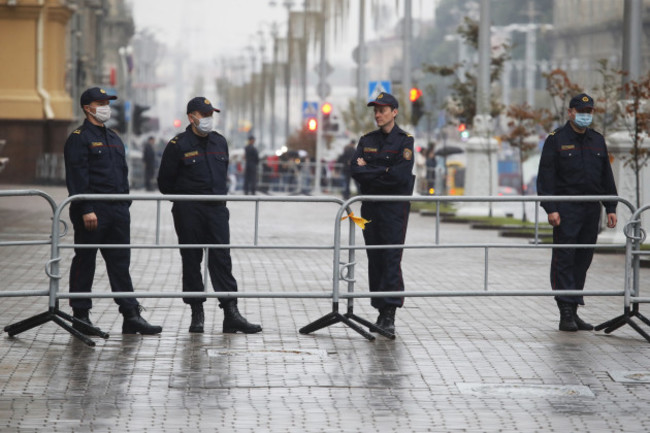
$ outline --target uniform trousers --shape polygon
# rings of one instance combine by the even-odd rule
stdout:
[[[361,211],[362,217],[372,222],[366,224],[363,234],[366,245],[404,244],[410,208],[410,202],[368,202],[362,202]],[[388,248],[386,249],[367,249],[369,288],[370,292],[393,291],[404,291],[404,285],[401,267],[403,249]],[[378,309],[390,306],[402,307],[404,299],[400,297],[388,297],[384,298],[371,298],[371,305]]]
[[[597,240],[601,210],[601,205],[597,202],[582,202],[578,203],[560,202],[556,205],[561,219],[561,224],[553,229],[553,238],[554,244],[595,244]],[[552,253],[551,270],[550,275],[552,290],[583,290],[585,283],[587,271],[592,261],[594,248],[554,248]],[[584,305],[584,300],[582,296],[555,296],[556,301]]]
[[[179,240],[179,244],[230,244],[229,225],[229,211],[225,204],[217,204],[209,202],[175,202],[172,209],[175,229]],[[232,274],[232,263],[229,249],[219,248],[209,248],[208,253],[208,271],[215,292],[237,292],[237,283]],[[203,248],[181,248],[180,252],[182,259],[182,274],[183,292],[189,292],[204,291],[201,266],[203,255]],[[186,304],[199,304],[205,302],[206,298],[182,298]],[[236,298],[219,298],[222,306],[231,302],[236,302]]]
[[[130,244],[130,216],[128,203],[107,201],[94,203],[93,207],[98,221],[98,227],[92,231],[85,230],[81,213],[76,208],[71,208],[70,216],[74,229],[74,244]],[[133,292],[133,286],[129,270],[130,262],[130,248],[99,248],[106,265],[110,285],[112,292]],[[91,293],[96,266],[97,248],[75,248],[70,271],[69,292],[74,293]],[[92,298],[78,299],[70,299],[69,303],[72,308],[81,309],[92,309]],[[120,306],[129,307],[138,306],[138,301],[134,298],[114,298],[115,302]]]

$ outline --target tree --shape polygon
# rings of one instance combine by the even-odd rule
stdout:
[[[636,206],[640,207],[640,172],[647,164],[650,157],[650,149],[644,146],[647,135],[650,130],[650,113],[647,109],[648,101],[650,98],[650,73],[636,81],[631,80],[624,84],[622,88],[627,98],[621,102],[623,117],[623,122],[632,140],[632,147],[629,154],[623,156],[624,166],[629,166],[633,169],[635,177],[636,195]]]
[[[361,105],[355,98],[349,100],[347,109],[342,110],[342,117],[345,123],[347,130],[358,136],[371,131],[376,128],[374,120],[366,104]]]
[[[555,115],[555,120],[560,124],[564,124],[566,120],[566,110],[572,97],[581,92],[581,87],[577,84],[571,81],[566,71],[559,69],[555,69],[550,72],[542,75],[546,80],[547,84],[546,88],[551,98]]]
[[[540,127],[546,130],[551,128],[553,117],[550,111],[546,109],[533,109],[527,104],[521,105],[511,105],[507,111],[508,120],[507,125],[509,129],[508,133],[502,136],[502,139],[508,141],[511,146],[518,149],[519,164],[520,170],[520,190],[523,194],[524,190],[523,171],[523,164],[531,155],[537,147],[537,139]],[[523,215],[522,216],[522,222],[527,221],[525,206],[525,202],[522,202]],[[532,136],[533,140],[529,140]]]

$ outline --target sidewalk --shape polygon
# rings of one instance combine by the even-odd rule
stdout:
[[[142,299],[147,320],[164,328],[160,336],[121,335],[121,318],[112,299],[95,299],[91,319],[111,336],[108,340],[96,339],[97,347],[88,347],[51,322],[11,338],[3,333],[0,352],[0,432],[212,432],[219,431],[256,432],[471,432],[514,431],[650,432],[650,344],[628,326],[607,335],[601,332],[559,333],[557,308],[551,297],[410,297],[396,315],[397,339],[392,341],[379,336],[371,343],[341,323],[304,336],[297,330],[332,310],[327,299],[240,299],[240,310],[252,321],[261,322],[265,331],[256,335],[221,334],[222,314],[215,299],[207,300],[205,334],[189,334],[190,310],[178,299]],[[234,272],[242,292],[327,292],[331,289],[332,251],[303,251],[238,249],[232,251]],[[426,249],[406,249],[402,265],[407,290],[454,291],[483,289],[484,250]],[[259,244],[332,245],[335,204],[261,203]],[[489,290],[548,290],[550,250],[489,249]],[[48,287],[43,265],[49,258],[49,246],[0,246],[0,291],[39,290]],[[132,249],[131,273],[137,290],[179,292],[181,285],[180,255],[177,250]],[[0,198],[0,241],[48,237],[50,212],[42,198],[32,198]],[[587,279],[588,290],[619,290],[623,288],[624,256],[596,253]],[[526,243],[526,239],[503,239],[494,231],[472,230],[465,224],[442,223],[441,243]],[[1,298],[0,323],[5,326],[47,310],[47,298]],[[253,240],[253,203],[231,202],[231,244],[250,244]],[[133,243],[154,241],[155,202],[134,202],[131,208]],[[622,313],[621,298],[591,297],[580,314],[596,325]],[[435,219],[412,213],[406,243],[434,243]],[[163,204],[161,243],[176,243],[168,202]],[[367,291],[367,265],[364,251],[357,251],[357,291]],[[367,299],[355,300],[355,313],[374,322],[376,316]],[[94,292],[109,291],[104,264],[99,258]],[[61,290],[66,290],[72,250],[63,250]],[[67,195],[62,187],[19,188],[45,190],[59,202]],[[641,269],[642,282],[650,280],[650,269]],[[361,232],[357,229],[357,244],[362,244]],[[61,309],[71,311],[64,300]]]

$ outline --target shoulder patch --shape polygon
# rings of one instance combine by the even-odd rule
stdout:
[[[406,148],[403,150],[403,158],[408,161],[409,161],[412,159],[413,155],[412,149]]]
[[[77,129],[73,131],[72,134],[79,134],[83,131],[81,129]]]

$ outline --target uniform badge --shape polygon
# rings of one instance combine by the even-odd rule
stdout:
[[[582,101],[585,102],[589,102],[589,98],[587,96],[583,96]]]
[[[562,145],[561,148],[561,150],[571,150],[575,149],[575,145]]]
[[[410,161],[411,160],[413,155],[412,151],[408,148],[405,148],[403,152],[403,158],[408,161]]]
[[[102,147],[104,144],[101,142],[91,142],[91,147],[95,148],[96,147]]]
[[[196,151],[186,152],[184,155],[185,158],[189,158],[191,157],[198,156],[199,154],[199,152],[195,150]]]
[[[210,105],[210,101],[207,99],[205,99],[204,102],[206,105]]]
[[[376,99],[382,99],[384,95],[383,92],[379,94]]]
[[[378,152],[378,148],[374,148],[366,147],[363,149],[364,153],[376,153]]]
[[[103,89],[100,89],[100,93],[104,94],[107,92]]]

